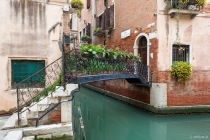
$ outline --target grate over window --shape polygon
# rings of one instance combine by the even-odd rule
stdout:
[[[176,61],[184,61],[189,62],[189,45],[173,45],[173,56],[172,60],[173,62]]]
[[[37,72],[45,67],[45,61],[43,60],[35,61],[37,60],[13,60],[11,61],[12,75],[12,85],[14,85],[21,82],[21,80],[23,84],[27,84],[30,85],[40,83],[43,81],[44,77],[45,71],[41,72],[41,74],[32,76],[31,78],[26,80],[25,79]],[[25,81],[23,81],[24,79]]]

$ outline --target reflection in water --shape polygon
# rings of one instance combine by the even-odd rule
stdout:
[[[139,140],[190,140],[194,139],[198,140],[201,139],[210,140],[210,115],[203,115],[169,116],[165,117],[161,116],[156,116],[152,114],[139,110],[128,105],[105,96],[96,93],[92,91],[85,88],[81,88],[80,92],[75,95],[75,99],[73,103],[73,117],[74,134],[75,140]],[[80,115],[82,115],[82,121],[84,124],[85,136],[82,132]],[[81,108],[81,113],[77,110]]]

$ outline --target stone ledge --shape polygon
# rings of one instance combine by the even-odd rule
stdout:
[[[56,134],[54,133],[59,134],[69,132],[69,135],[73,133],[71,133],[72,129],[72,124],[70,123],[66,124],[62,124],[46,125],[42,125],[36,128],[32,128],[26,129],[23,130],[23,135],[26,136],[42,135],[52,134]]]

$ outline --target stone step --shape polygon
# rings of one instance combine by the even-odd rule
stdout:
[[[28,119],[28,125],[31,126],[36,126],[36,120],[38,119],[34,118],[30,118],[32,119]]]
[[[78,84],[67,84],[66,87],[68,93],[66,94],[70,95],[71,91],[75,90],[74,89],[78,88]]]
[[[35,136],[29,136],[28,137],[24,137],[20,140],[35,140]]]
[[[9,120],[7,120],[2,128],[2,130],[4,130],[11,129],[16,127],[16,123],[18,118],[18,114],[16,113],[12,113],[14,114],[7,119]]]
[[[23,135],[23,131],[21,130],[15,130],[17,131],[12,131],[8,132],[5,138],[3,139],[6,140],[21,140]]]
[[[43,99],[37,103],[37,105],[42,104],[47,104],[48,100],[47,102],[47,98],[45,98]]]
[[[56,86],[55,90],[58,91],[64,91],[64,87],[62,86]]]
[[[56,91],[52,93],[52,96],[55,97],[68,96],[68,94],[63,91]]]
[[[45,125],[41,125],[37,127],[33,128],[24,129],[23,131],[23,135],[26,137],[28,136],[43,135],[51,134],[55,136],[59,136],[64,134],[68,134],[72,136],[73,135],[72,132],[72,124],[70,123],[66,124],[57,124]]]
[[[26,118],[29,119],[34,119],[38,118],[38,111],[28,111],[26,115]]]
[[[37,104],[37,111],[44,111],[51,106],[48,104]]]
[[[47,97],[48,99],[48,104],[55,104],[59,102],[60,101],[69,100],[72,98],[69,96],[65,96],[61,97]]]
[[[17,127],[27,127],[28,125],[28,119],[24,118],[21,118],[19,122],[19,126],[18,124],[18,120],[17,119],[16,126]]]

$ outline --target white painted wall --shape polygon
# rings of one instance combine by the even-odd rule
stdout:
[[[60,33],[60,24],[48,34],[48,30],[57,22],[62,22],[62,6],[56,5],[33,2],[29,0],[1,0],[0,9],[0,20],[1,18],[0,27],[0,61],[1,65],[0,70],[1,75],[0,78],[0,96],[1,100],[0,105],[0,111],[7,111],[12,108],[16,106],[16,95],[15,90],[6,91],[11,85],[11,71],[10,60],[16,58],[23,59],[46,60],[46,65],[50,63],[61,56],[61,53],[59,49],[58,42],[59,37]]]
[[[195,18],[191,19],[189,15],[184,15],[180,16],[179,23],[180,23],[179,27],[180,43],[189,44],[191,48],[191,63],[193,67],[193,70],[209,70],[210,68],[210,56],[209,54],[210,50],[210,46],[209,42],[210,38],[210,12],[205,12],[205,9],[199,13]],[[163,1],[158,1],[157,4],[158,4],[157,19],[157,30],[158,30],[157,34],[159,42],[158,57],[158,70],[161,71],[166,71],[170,69],[171,63],[171,59],[172,53],[171,49],[172,44],[176,42],[176,34],[177,30],[176,25],[177,22],[176,17],[172,18],[169,16],[166,10],[166,3]],[[210,7],[210,4],[206,6]]]

